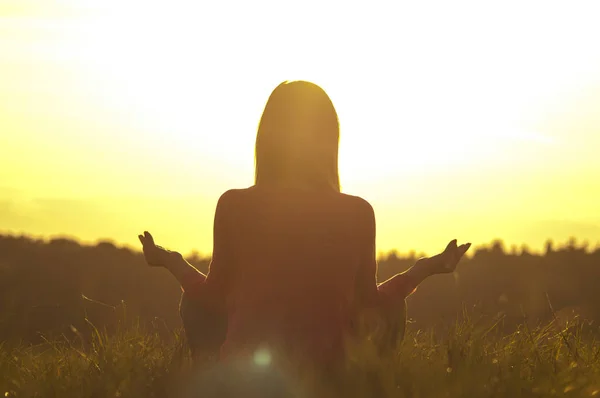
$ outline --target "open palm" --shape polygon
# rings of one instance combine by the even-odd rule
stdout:
[[[143,253],[145,257],[147,263],[151,266],[163,266],[167,255],[168,255],[169,251],[160,246],[156,245],[152,236],[148,231],[145,231],[143,235],[137,235],[143,247]]]
[[[455,239],[448,244],[446,248],[439,256],[439,263],[437,263],[437,273],[451,273],[455,271],[457,265],[466,252],[470,247],[472,243],[468,243],[457,246],[457,240]]]

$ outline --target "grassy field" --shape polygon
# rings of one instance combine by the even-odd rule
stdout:
[[[336,384],[342,391],[334,395],[349,397],[493,397],[600,396],[600,343],[594,339],[593,325],[576,319],[567,324],[556,321],[543,326],[531,327],[525,323],[513,334],[503,335],[498,332],[494,320],[473,319],[466,316],[445,333],[436,335],[432,332],[411,331],[395,351],[384,356],[376,355],[368,340],[352,345],[345,373]],[[180,387],[188,385],[202,371],[192,367],[183,341],[176,332],[168,343],[154,330],[131,326],[110,337],[89,325],[94,334],[91,341],[68,339],[49,341],[37,346],[23,346],[3,344],[0,348],[0,393],[7,397],[180,397],[182,392]],[[305,389],[316,388],[315,378],[307,375],[300,383]],[[322,396],[334,394],[322,388]],[[73,336],[77,336],[80,331],[72,330]]]

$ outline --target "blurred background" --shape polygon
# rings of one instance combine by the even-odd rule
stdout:
[[[176,328],[179,289],[162,270],[146,269],[138,252],[137,233],[150,229],[159,244],[180,251],[204,267],[212,246],[212,221],[218,196],[228,189],[246,187],[253,184],[253,148],[257,125],[268,95],[282,80],[313,80],[329,93],[339,113],[341,128],[340,164],[342,191],[369,199],[376,210],[381,279],[406,268],[417,255],[439,253],[451,238],[474,243],[473,255],[456,274],[432,279],[412,298],[416,324],[428,325],[441,316],[454,316],[463,303],[483,305],[489,315],[501,312],[521,317],[521,304],[534,315],[546,316],[548,291],[556,307],[599,314],[592,282],[598,275],[600,231],[600,45],[600,5],[595,2],[395,2],[373,1],[368,4],[337,1],[172,2],[65,0],[0,0],[0,271],[1,337],[59,330],[82,321],[82,313],[108,325],[122,299],[133,314],[149,321],[157,316]],[[435,294],[446,298],[431,306]]]

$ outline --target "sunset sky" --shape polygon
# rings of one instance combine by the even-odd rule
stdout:
[[[452,238],[480,245],[500,237],[507,243],[541,248],[547,237],[564,243],[571,235],[595,245],[600,239],[600,3],[592,1],[417,2],[413,1],[226,1],[0,0],[0,232],[29,234],[42,237],[66,235],[90,242],[105,238],[137,248],[137,234],[147,228],[159,243],[187,254],[194,249],[207,254],[212,250],[212,221],[218,196],[227,189],[253,184],[253,148],[258,120],[271,90],[284,80],[305,79],[321,85],[330,95],[338,111],[341,125],[340,170],[343,191],[364,197],[374,205],[378,226],[378,249],[436,253]]]

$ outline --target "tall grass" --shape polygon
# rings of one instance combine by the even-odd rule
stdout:
[[[368,397],[549,397],[600,396],[600,344],[596,341],[590,324],[577,319],[561,324],[557,318],[549,324],[533,327],[524,322],[514,334],[503,335],[496,331],[497,320],[474,319],[467,314],[444,334],[411,330],[395,350],[380,356],[368,339],[349,345],[349,358],[344,371],[338,378],[325,380],[331,382],[314,385],[315,378],[307,375],[296,384],[318,388],[323,396]],[[160,335],[158,328],[143,328],[134,323],[111,335],[90,325],[92,339],[77,338],[79,331],[72,329],[73,335],[36,346],[0,344],[0,396],[16,397],[179,397],[184,386],[201,371],[193,367],[180,334],[175,331],[167,343]]]

